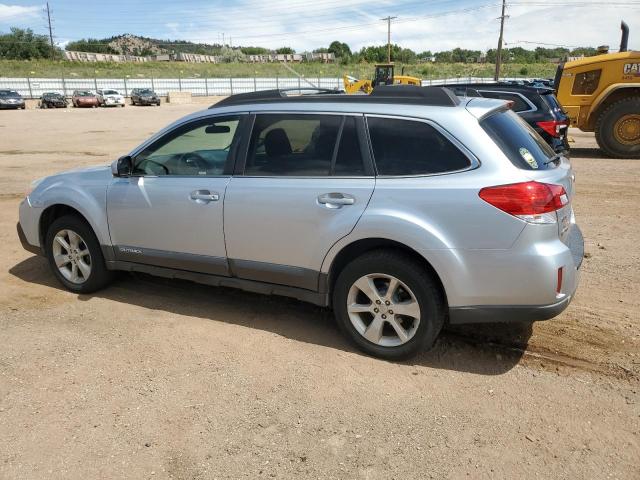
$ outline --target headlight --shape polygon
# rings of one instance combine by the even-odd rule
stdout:
[[[7,102],[6,100],[2,99],[0,99],[0,104],[6,104]]]

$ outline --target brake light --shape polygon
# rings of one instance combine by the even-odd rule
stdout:
[[[564,207],[569,201],[565,189],[560,185],[548,184],[532,181],[520,183],[487,187],[480,190],[479,197],[496,208],[530,223],[544,224],[557,222],[556,211]]]
[[[568,121],[558,121],[554,120],[552,121],[542,121],[536,122],[537,125],[550,135],[554,137],[560,137],[561,131],[568,126]]]

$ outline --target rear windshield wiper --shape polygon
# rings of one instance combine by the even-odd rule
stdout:
[[[548,164],[557,162],[562,158],[565,156],[561,153],[558,153],[554,155],[547,161],[543,163],[544,166],[548,165]]]

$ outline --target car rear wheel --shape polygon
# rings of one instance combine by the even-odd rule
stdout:
[[[402,252],[383,250],[375,250],[355,259],[344,268],[337,278],[333,292],[333,308],[340,329],[358,348],[371,355],[388,359],[400,359],[409,357],[432,346],[444,323],[445,310],[443,297],[437,284],[426,270],[411,257]]]
[[[609,106],[599,115],[595,128],[595,133],[597,142],[601,149],[608,155],[615,158],[640,158],[640,97],[632,97],[630,98],[625,98],[613,103]]]
[[[90,226],[81,218],[72,215],[68,215],[55,220],[47,230],[45,250],[51,269],[59,281],[69,290],[79,293],[90,293],[100,289],[107,285],[113,279],[113,272],[107,270],[99,243]]]

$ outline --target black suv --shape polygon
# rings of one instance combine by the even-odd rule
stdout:
[[[39,104],[39,108],[45,109],[48,108],[67,108],[68,103],[65,97],[59,93],[55,92],[48,92],[43,94],[40,100]]]
[[[136,88],[131,91],[131,101],[132,105],[155,105],[160,106],[160,98],[153,90],[146,88]]]
[[[475,83],[443,85],[455,92],[457,96],[478,96],[502,99],[511,102],[512,109],[536,130],[551,147],[558,153],[566,153],[569,149],[567,134],[569,119],[560,105],[551,88],[530,86],[499,82],[483,84]]]

